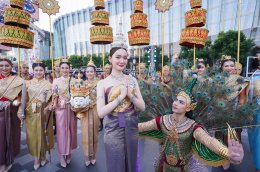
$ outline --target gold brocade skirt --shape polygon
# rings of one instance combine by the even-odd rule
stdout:
[[[90,157],[94,156],[96,154],[97,150],[99,130],[99,126],[100,120],[98,116],[97,111],[96,105],[94,106],[83,113],[82,113],[80,118],[82,133],[82,145],[84,153],[85,156]]]
[[[45,158],[46,152],[47,151],[48,151],[54,147],[54,141],[53,124],[53,120],[52,113],[47,112],[45,115],[43,111],[44,108],[40,102],[37,102],[37,106],[36,109],[32,110],[32,105],[29,105],[26,112],[26,131],[27,137],[26,139],[28,147],[29,153],[33,156],[39,158]],[[47,122],[49,118],[49,122],[47,127]]]

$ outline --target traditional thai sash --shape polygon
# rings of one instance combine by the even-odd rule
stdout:
[[[1,96],[0,95],[0,99],[2,99],[7,91],[8,91],[8,89],[11,85],[15,79],[17,77],[14,77],[10,83],[8,85]],[[5,77],[4,79],[6,79]]]
[[[30,106],[30,104],[32,104],[31,106],[32,108],[32,110],[35,114],[36,111],[37,103],[33,102],[38,98],[36,97],[39,97],[43,89],[44,89],[48,82],[46,82],[42,87],[39,92],[36,92],[33,97],[32,97],[30,102],[28,104],[27,109],[26,107],[25,112]]]

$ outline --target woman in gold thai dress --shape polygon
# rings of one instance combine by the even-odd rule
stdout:
[[[14,160],[14,156],[18,154],[20,150],[20,135],[21,131],[19,118],[17,116],[18,107],[20,100],[15,100],[18,96],[22,89],[23,81],[20,77],[13,75],[11,71],[13,66],[12,62],[6,57],[1,57],[0,60],[0,137],[1,135],[0,144],[0,172],[4,172],[9,170]]]
[[[96,100],[96,89],[98,81],[96,77],[96,67],[92,61],[91,60],[88,64],[85,72],[87,79],[85,82],[85,84],[89,91],[90,104],[88,106],[85,110],[84,114],[80,115],[78,115],[78,118],[80,118],[82,133],[82,144],[85,156],[85,165],[89,167],[90,163],[95,166],[96,160],[96,155],[98,143],[99,126],[100,120],[97,113]]]
[[[70,87],[70,78],[69,74],[70,70],[70,63],[65,59],[63,59],[60,64],[60,68],[61,76],[62,77],[54,79],[52,86],[53,88],[53,98],[55,111],[56,125],[56,138],[57,142],[58,152],[60,156],[60,165],[65,168],[70,162],[71,160],[71,153],[73,149],[76,149],[77,145],[77,121],[76,117],[74,113],[71,109],[70,100],[69,85]]]
[[[34,77],[32,80],[26,82],[26,103],[25,110],[26,134],[27,138],[26,139],[28,147],[29,152],[34,158],[34,169],[37,170],[41,165],[43,166],[47,163],[46,158],[46,154],[47,150],[50,154],[50,148],[51,150],[54,146],[53,123],[53,119],[52,114],[47,110],[52,110],[53,108],[51,100],[52,92],[52,86],[50,82],[44,78],[45,70],[45,66],[42,62],[38,61],[33,63],[33,67]],[[22,119],[23,114],[22,106],[20,105],[18,116]]]
[[[170,75],[170,67],[166,65],[163,67],[163,74],[161,78],[160,79],[161,84],[164,86],[164,92],[169,95],[171,95],[171,84],[173,84],[173,82],[174,82],[172,77]]]
[[[233,92],[222,98],[226,101],[235,101],[237,105],[232,108],[237,108],[237,107],[246,103],[248,99],[248,91],[249,81],[245,78],[237,74],[236,67],[236,60],[230,56],[225,56],[225,55],[221,58],[223,58],[221,62],[221,71],[228,74],[229,75],[227,79],[227,87],[238,90],[237,92]],[[216,138],[218,138],[224,141],[225,144],[227,144],[227,136],[224,132],[220,131],[216,131],[215,134]],[[240,128],[235,130],[237,134],[240,141],[241,139],[241,135],[242,129]],[[227,169],[229,168],[229,164],[222,167],[225,169]]]
[[[112,65],[112,72],[106,79],[99,81],[97,88],[97,106],[98,114],[100,118],[104,118],[104,140],[106,156],[106,163],[108,172],[132,172],[136,171],[137,152],[138,138],[138,129],[137,125],[138,119],[135,109],[137,108],[144,112],[145,105],[136,79],[131,76],[125,75],[123,72],[127,64],[128,58],[128,54],[126,48],[118,46],[120,47],[113,47],[110,51],[109,61]]]
[[[144,63],[140,63],[138,66],[138,72],[137,79],[140,80],[144,81],[144,82],[149,84],[150,83],[152,82],[150,78],[146,72],[146,64]]]
[[[95,165],[96,161],[96,155],[98,143],[99,125],[99,118],[97,114],[96,99],[96,89],[98,81],[98,79],[96,79],[96,68],[93,62],[91,61],[90,61],[87,66],[85,73],[87,78],[87,80],[83,82],[83,81],[80,77],[80,75],[77,79],[73,79],[71,82],[71,89],[75,89],[79,88],[80,87],[85,87],[81,89],[88,90],[83,92],[85,95],[83,95],[88,102],[84,106],[84,108],[78,108],[72,107],[73,111],[75,111],[77,116],[80,120],[82,133],[82,145],[85,157],[85,165],[89,167],[90,164]],[[72,91],[72,96],[76,97],[78,96],[73,95],[73,90]],[[78,83],[82,86],[76,86],[77,84]],[[77,94],[83,93],[79,91]]]

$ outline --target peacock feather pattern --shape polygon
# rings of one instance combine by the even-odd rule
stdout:
[[[172,69],[171,76],[174,80],[170,86],[170,92],[165,92],[163,86],[158,82],[153,82],[152,84],[146,83],[139,79],[139,84],[146,106],[145,112],[139,112],[139,118],[140,122],[147,121],[159,116],[170,114],[172,113],[172,103],[178,93],[184,89],[182,88],[193,89],[192,93],[197,102],[197,106],[193,112],[192,118],[198,123],[204,126],[208,130],[225,130],[227,127],[226,122],[232,127],[245,127],[250,125],[254,125],[253,120],[255,115],[254,111],[260,108],[255,99],[249,101],[243,105],[238,105],[236,98],[244,87],[249,84],[245,78],[238,76],[231,76],[227,73],[220,72],[214,69],[214,68],[206,74],[202,76],[198,76],[188,69],[189,65],[189,62],[185,60],[180,60],[170,68]],[[198,81],[193,88],[187,88],[190,83],[190,82]]]

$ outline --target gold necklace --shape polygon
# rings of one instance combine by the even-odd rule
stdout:
[[[121,82],[125,79],[125,75],[123,74],[119,76],[116,76],[111,73],[110,75],[111,77],[112,78],[120,82]]]
[[[184,122],[185,120],[186,122],[187,117],[185,117],[179,121],[177,121],[174,117],[174,115],[172,115],[172,117],[173,121],[177,124],[180,124]]]

